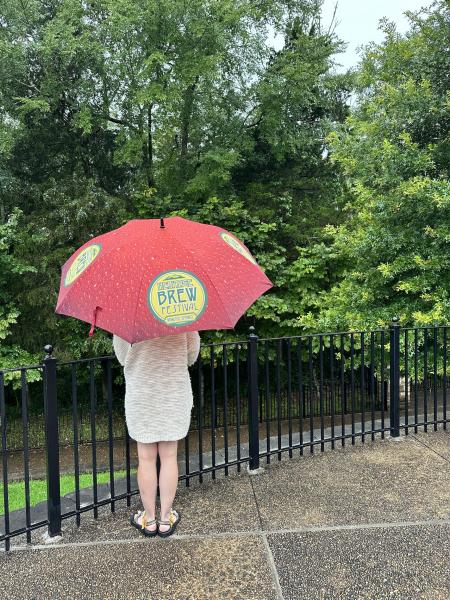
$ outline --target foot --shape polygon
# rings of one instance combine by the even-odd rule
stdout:
[[[155,519],[155,517],[153,516],[147,515],[145,511],[138,511],[134,516],[134,520],[142,529],[143,520],[145,517],[146,523]],[[151,524],[145,526],[145,530],[149,532],[156,532],[158,525],[156,521],[155,523]]]
[[[179,513],[172,508],[167,518],[168,519],[161,518],[158,522],[158,527],[159,533],[163,534],[170,531],[173,532],[180,519]]]

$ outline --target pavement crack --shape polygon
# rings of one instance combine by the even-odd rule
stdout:
[[[261,530],[265,529],[263,527],[262,518],[260,512],[259,506],[254,487],[253,485],[252,476],[249,476],[255,504],[257,509],[258,517]]]
[[[450,464],[450,459],[443,455],[438,452],[430,446],[427,444],[420,438],[414,434],[412,434],[413,439],[415,440],[427,448]]]

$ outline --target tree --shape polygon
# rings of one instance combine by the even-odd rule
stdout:
[[[0,14],[0,132],[5,130],[8,149],[0,159],[0,167],[8,177],[8,193],[3,196],[2,219],[7,219],[16,205],[24,213],[15,235],[14,254],[37,270],[11,291],[22,314],[7,338],[32,351],[49,342],[57,343],[60,357],[107,350],[108,335],[94,335],[96,346],[86,339],[82,323],[54,316],[61,266],[74,250],[91,237],[119,226],[131,217],[151,218],[176,214],[225,226],[246,242],[276,287],[249,310],[248,317],[261,319],[260,333],[297,328],[296,316],[316,303],[317,293],[329,285],[328,252],[325,248],[322,224],[339,222],[340,183],[337,169],[326,156],[324,139],[334,122],[345,118],[349,79],[332,74],[333,56],[341,46],[320,21],[320,2],[313,0],[216,0],[184,2],[180,0],[52,0],[22,3],[4,0]],[[276,53],[267,45],[268,27],[285,36],[285,47]],[[289,284],[291,276],[301,287],[300,294]],[[313,264],[321,264],[319,275],[309,273]]]
[[[447,322],[450,317],[450,250],[450,185],[448,180],[450,161],[448,132],[450,120],[448,105],[450,58],[447,44],[450,15],[446,2],[436,2],[431,8],[416,14],[407,12],[412,28],[402,37],[387,20],[380,23],[385,35],[384,43],[367,47],[358,74],[359,104],[343,125],[328,136],[333,161],[341,167],[347,179],[346,219],[340,226],[327,228],[333,239],[333,252],[340,261],[341,276],[329,292],[322,294],[322,308],[318,316],[311,313],[298,318],[303,326],[323,330],[336,330],[386,326],[396,314],[403,324],[420,326]]]
[[[14,241],[21,213],[16,209],[4,224],[0,223],[0,363],[3,368],[13,368],[19,365],[34,364],[37,359],[36,354],[27,352],[18,344],[9,344],[4,342],[11,334],[11,327],[17,323],[20,313],[17,304],[17,300],[12,290],[17,281],[21,281],[24,274],[36,271],[32,266],[24,264],[14,256]],[[20,379],[20,373],[6,374],[6,380],[13,379]],[[30,381],[38,377],[37,373],[31,372]]]
[[[333,71],[336,54],[342,51],[343,45],[334,35],[332,23],[326,26],[321,22],[320,6],[316,5],[305,9],[286,24],[284,47],[273,53],[264,74],[255,86],[256,101],[249,126],[252,141],[244,155],[244,160],[234,171],[235,186],[250,208],[262,220],[272,224],[265,249],[263,261],[276,288],[273,293],[264,295],[248,312],[264,322],[264,335],[286,335],[299,333],[303,328],[297,317],[311,311],[318,313],[320,293],[327,291],[334,280],[334,274],[330,269],[334,251],[329,245],[329,234],[323,229],[326,224],[336,225],[341,221],[342,185],[339,167],[331,162],[327,151],[326,136],[348,113],[347,101],[352,87],[352,77],[348,74],[338,74]]]

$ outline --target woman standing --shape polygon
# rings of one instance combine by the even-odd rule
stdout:
[[[113,336],[114,350],[119,362],[123,366],[126,386],[125,401],[125,415],[129,436],[136,441],[139,460],[137,478],[143,510],[131,516],[130,522],[145,535],[166,537],[173,534],[181,516],[172,506],[178,484],[177,444],[188,434],[193,403],[192,388],[188,369],[197,359],[200,347],[200,337],[197,330],[143,341],[131,345],[116,335]],[[156,519],[155,510],[157,487],[159,483],[160,493],[160,520]],[[159,452],[161,465],[158,483],[156,461]]]

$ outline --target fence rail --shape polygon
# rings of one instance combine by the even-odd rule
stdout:
[[[190,430],[181,446],[184,471],[179,478],[188,486],[192,478],[210,475],[214,480],[219,470],[241,469],[244,463],[252,470],[287,453],[321,450],[351,441],[400,436],[400,432],[447,428],[448,355],[447,350],[448,327],[401,328],[395,320],[389,330],[332,333],[260,339],[251,327],[247,340],[203,345],[197,362],[190,370],[194,399]],[[124,383],[121,368],[113,355],[60,363],[53,355],[51,346],[47,346],[43,364],[0,371],[0,406],[2,471],[0,509],[0,540],[9,551],[12,537],[24,534],[28,543],[34,530],[47,526],[50,537],[60,534],[62,521],[74,517],[79,526],[83,512],[92,511],[97,518],[99,507],[108,503],[114,512],[116,502],[125,499],[128,506],[138,490],[132,483],[131,471],[135,460],[135,448],[127,433],[123,412]],[[46,476],[46,519],[35,518],[33,488],[37,461],[41,460]],[[61,500],[61,475],[68,470],[74,474],[74,507]],[[23,509],[19,514],[10,503],[18,471],[23,484]],[[91,491],[92,501],[81,503],[81,477],[86,470],[92,474]],[[99,476],[106,477],[110,493],[108,498],[99,498]],[[124,468],[125,475],[119,486],[115,473],[119,462]],[[16,375],[17,391],[11,385],[11,375]]]

